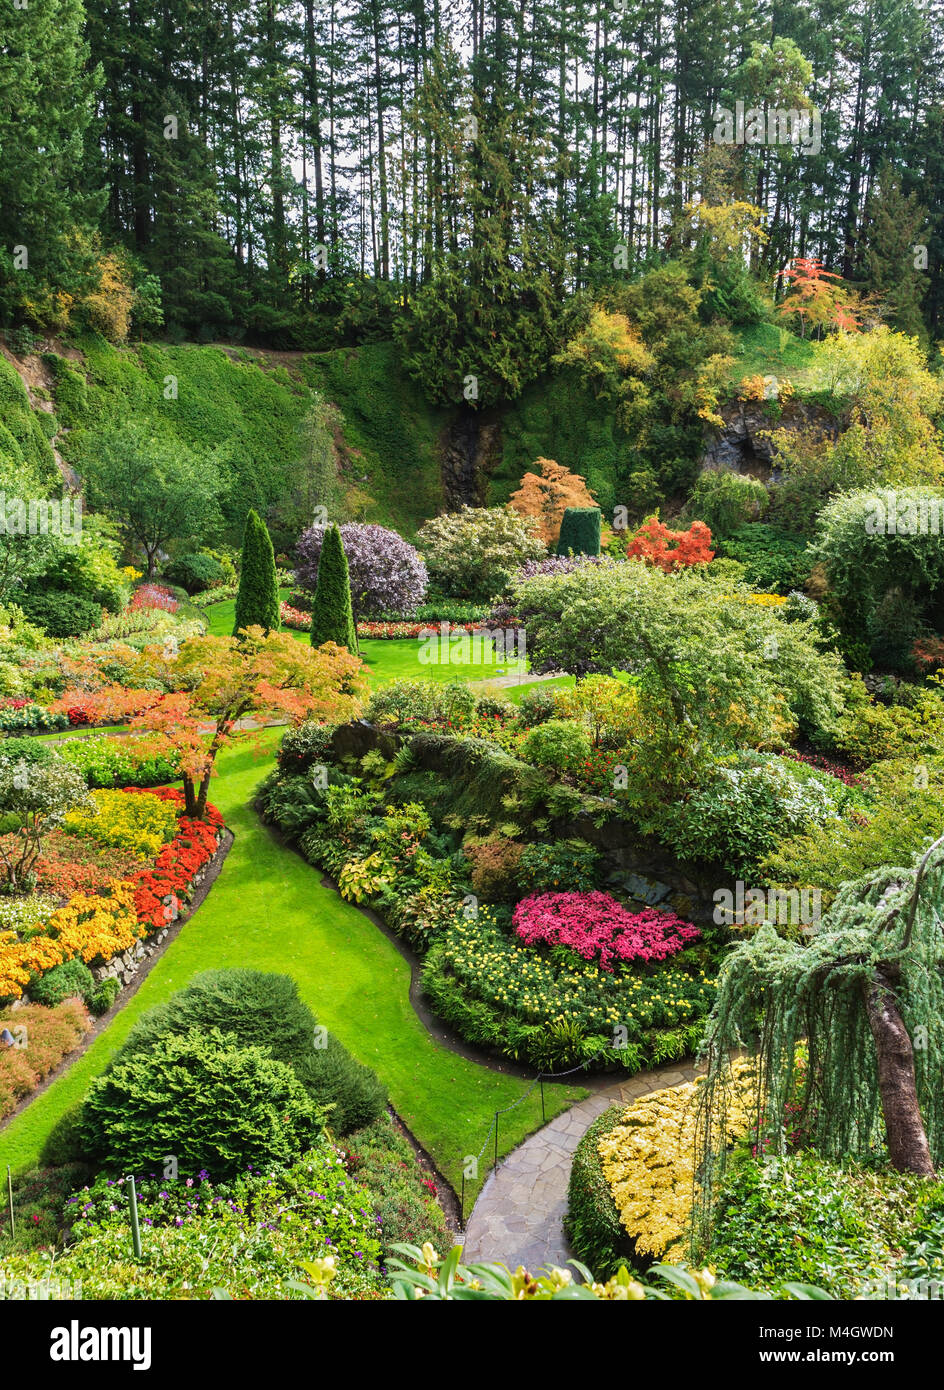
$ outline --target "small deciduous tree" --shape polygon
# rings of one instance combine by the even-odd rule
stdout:
[[[332,525],[325,536],[320,555],[315,593],[312,605],[311,624],[311,645],[316,648],[329,641],[352,652],[357,650],[356,628],[353,617],[348,566],[340,531],[337,525]]]
[[[521,484],[509,500],[509,506],[521,516],[534,518],[541,538],[548,545],[557,543],[564,514],[568,507],[593,508],[597,503],[584,479],[551,459],[538,458],[533,466],[536,471],[528,471],[522,476]]]
[[[237,639],[209,635],[188,640],[182,647],[175,663],[182,688],[134,720],[131,727],[159,733],[178,754],[184,786],[186,815],[200,820],[205,814],[209,785],[218,752],[238,736],[237,722],[249,714],[259,723],[286,716],[294,721],[345,722],[360,713],[360,695],[367,689],[359,659],[343,649],[328,643],[316,650],[283,633],[265,633],[260,626],[251,626]]]
[[[790,287],[779,307],[780,315],[798,323],[801,337],[805,337],[807,332],[823,334],[827,329],[858,330],[861,310],[854,293],[842,284],[841,278],[837,273],[826,270],[820,259],[808,257],[795,257],[788,268],[779,274]]]
[[[254,509],[249,510],[245,525],[241,556],[239,582],[235,608],[234,635],[251,626],[260,626],[266,631],[277,630],[280,624],[278,586],[273,546],[265,523]]]
[[[84,778],[77,768],[55,758],[43,764],[3,758],[0,762],[0,812],[14,827],[0,838],[0,865],[3,889],[13,893],[31,889],[34,869],[41,852],[43,836],[60,825],[69,811],[79,809],[94,815],[95,806],[89,795]]]
[[[217,469],[207,457],[199,457],[179,442],[166,437],[153,437],[139,425],[129,425],[108,437],[87,460],[87,491],[92,505],[118,518],[129,538],[144,550],[149,578],[153,578],[159,551],[171,540],[193,537],[203,539],[220,523],[218,499],[223,486]]]

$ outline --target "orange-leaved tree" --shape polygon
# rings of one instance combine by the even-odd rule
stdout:
[[[777,310],[784,317],[794,317],[799,321],[800,336],[804,338],[807,327],[812,332],[834,328],[846,331],[858,331],[862,308],[854,291],[843,285],[838,274],[826,270],[818,258],[795,257],[788,268],[778,273],[788,286],[788,292]]]
[[[157,704],[134,720],[131,727],[160,733],[179,756],[184,788],[186,816],[199,819],[204,817],[210,780],[218,752],[238,735],[237,722],[249,714],[260,724],[287,716],[293,721],[343,722],[357,716],[367,685],[362,662],[345,649],[328,642],[316,650],[287,633],[267,633],[258,625],[247,628],[239,638],[206,635],[188,640],[181,647],[176,663],[181,690],[164,696]]]
[[[627,557],[631,559],[640,559],[667,572],[697,564],[709,563],[714,557],[714,552],[711,548],[711,531],[704,522],[696,521],[685,531],[673,531],[653,516],[640,526],[628,544]]]
[[[533,466],[538,472],[528,471],[523,475],[520,486],[511,496],[507,505],[521,516],[535,518],[542,541],[550,546],[558,540],[563,517],[567,507],[590,508],[597,506],[596,501],[583,478],[551,459],[538,458]]]

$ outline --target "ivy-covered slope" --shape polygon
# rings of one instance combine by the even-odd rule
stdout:
[[[400,372],[392,344],[379,344],[314,354],[268,353],[230,346],[142,344],[119,349],[94,336],[80,340],[81,361],[49,353],[45,360],[53,376],[56,413],[63,431],[57,442],[63,455],[81,477],[101,438],[126,424],[141,424],[158,436],[169,436],[223,464],[233,481],[223,502],[224,515],[237,537],[250,506],[263,513],[281,499],[286,472],[302,453],[304,422],[318,394],[341,411],[333,433],[348,512],[359,519],[383,522],[411,532],[440,508],[441,494],[437,444],[446,413],[433,411]]]

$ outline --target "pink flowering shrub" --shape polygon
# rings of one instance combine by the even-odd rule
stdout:
[[[165,586],[150,583],[142,585],[135,590],[128,606],[130,611],[136,611],[144,609],[161,609],[169,613],[175,613],[180,605],[173,595]]]
[[[652,907],[633,914],[606,892],[593,891],[536,894],[522,900],[516,907],[513,918],[516,934],[527,945],[564,945],[589,961],[596,959],[603,971],[612,972],[614,962],[625,963],[661,961],[681,950],[700,936],[699,930],[691,924],[684,922],[672,911]]]

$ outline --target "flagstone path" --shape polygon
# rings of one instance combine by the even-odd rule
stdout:
[[[612,1104],[626,1104],[650,1092],[690,1081],[695,1077],[694,1064],[673,1064],[609,1084],[603,1076],[594,1095],[565,1111],[517,1147],[488,1178],[471,1213],[464,1236],[464,1262],[499,1261],[514,1271],[520,1264],[533,1273],[546,1264],[562,1266],[573,1256],[563,1232],[572,1154],[589,1125]],[[593,1085],[593,1078],[583,1084]]]

